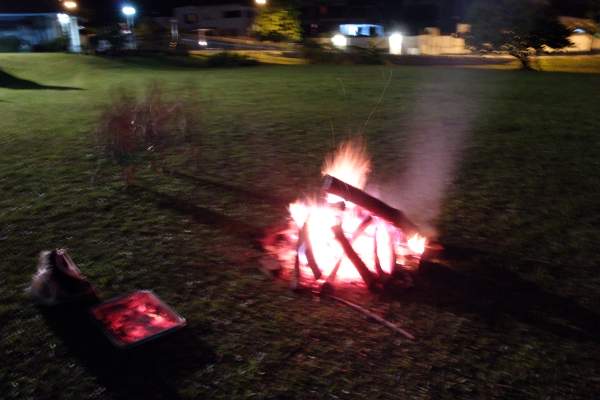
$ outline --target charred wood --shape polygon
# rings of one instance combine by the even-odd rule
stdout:
[[[302,239],[305,249],[305,253],[309,267],[310,267],[316,280],[321,279],[322,273],[316,261],[312,247],[312,245],[308,233],[308,226],[309,225],[305,224],[302,229],[300,235]]]
[[[374,288],[376,282],[375,278],[371,272],[364,263],[358,254],[356,253],[351,244],[346,237],[340,225],[336,225],[332,229],[336,238],[342,247],[346,255],[358,271],[366,285],[371,289]]]
[[[382,201],[368,194],[362,190],[357,188],[329,175],[325,175],[324,181],[323,190],[328,193],[338,196],[359,206],[367,210],[403,230],[405,234],[411,235],[420,232],[418,228],[413,222],[409,220],[403,212],[388,205]]]
[[[351,241],[352,245],[356,239],[358,239],[373,221],[373,218],[369,215],[364,219],[358,227],[353,233]],[[336,263],[332,271],[329,275],[327,279],[327,283],[332,284],[335,280],[338,271],[340,267],[343,260],[342,256]]]

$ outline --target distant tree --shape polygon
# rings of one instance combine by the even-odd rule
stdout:
[[[159,24],[154,20],[150,18],[143,18],[135,25],[134,30],[138,43],[138,48],[146,50],[158,50],[167,43],[169,37],[166,29]]]
[[[288,8],[267,7],[260,11],[256,18],[251,30],[253,34],[263,40],[286,41],[291,41],[296,42],[302,40],[302,33],[299,19],[295,10]]]
[[[531,56],[542,51],[545,46],[556,49],[560,49],[571,45],[569,39],[570,31],[558,21],[558,16],[547,2],[542,0],[483,0],[474,3],[470,10],[468,19],[471,24],[471,31],[467,37],[467,43],[475,49],[494,51],[504,51],[517,58],[525,69],[531,70]]]

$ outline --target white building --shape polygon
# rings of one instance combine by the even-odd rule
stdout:
[[[178,7],[174,9],[174,16],[177,21],[180,30],[184,32],[200,29],[208,29],[213,30],[217,35],[235,36],[246,35],[254,21],[255,11],[254,7],[237,4],[229,4],[225,5],[195,6]]]
[[[40,47],[46,46],[63,38],[67,40],[68,50],[72,52],[81,52],[81,47],[79,29],[77,18],[61,13],[6,13],[0,15],[0,41],[7,43],[12,43],[10,47],[15,46],[15,49],[7,49],[7,51],[30,51]]]

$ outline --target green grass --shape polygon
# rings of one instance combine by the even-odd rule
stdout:
[[[0,66],[15,79],[0,79],[0,194],[0,393],[6,399],[95,398],[173,398],[175,392],[183,398],[360,398],[377,399],[400,398],[593,398],[600,390],[598,237],[600,222],[600,121],[597,102],[600,74],[536,73],[432,67],[277,66],[227,69],[192,69],[157,63],[52,54],[0,55]],[[285,283],[266,279],[257,269],[259,252],[247,235],[282,221],[286,210],[209,182],[206,178],[288,199],[318,187],[321,160],[337,141],[361,130],[393,72],[391,83],[365,131],[374,160],[374,181],[393,184],[408,159],[410,134],[433,121],[452,132],[455,126],[469,120],[465,153],[439,219],[440,240],[450,249],[445,264],[427,267],[417,287],[408,293],[365,297],[359,301],[416,334],[418,341],[408,342],[341,305],[288,292]],[[104,298],[141,288],[153,289],[189,320],[186,335],[174,344],[177,353],[143,361],[145,369],[124,370],[90,360],[61,337],[24,293],[40,250],[65,245]],[[180,154],[171,158],[172,167],[198,177],[196,182],[141,171],[134,188],[124,189],[118,167],[97,158],[91,134],[102,105],[108,104],[116,87],[138,92],[155,79],[162,82],[168,94],[197,101],[203,124],[201,158],[196,166]]]
[[[545,71],[568,72],[597,73],[600,71],[600,56],[596,55],[592,56],[586,55],[581,55],[579,56],[560,56],[540,57],[539,62],[539,68]]]

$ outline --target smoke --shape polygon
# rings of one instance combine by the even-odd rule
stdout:
[[[405,156],[399,168],[402,172],[400,176],[392,182],[388,182],[379,188],[381,199],[402,210],[431,237],[437,235],[435,223],[440,214],[445,197],[458,169],[466,143],[470,135],[473,120],[477,113],[478,108],[472,97],[468,95],[469,89],[468,83],[456,76],[459,71],[451,71],[444,77],[436,74],[436,82],[423,85],[418,91],[413,113],[405,129],[409,134],[407,141],[402,150]]]

